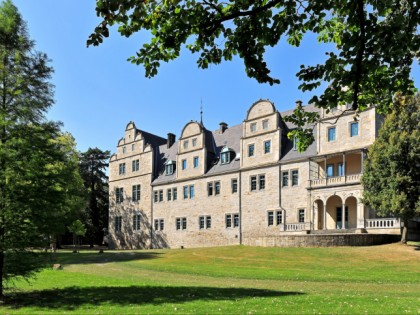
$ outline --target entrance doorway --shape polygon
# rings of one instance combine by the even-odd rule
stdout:
[[[348,223],[349,217],[348,208],[346,205],[345,210],[345,224],[343,228],[342,208],[343,207],[336,207],[336,229],[348,228],[349,226],[349,221]]]

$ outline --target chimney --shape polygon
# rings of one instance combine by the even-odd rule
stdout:
[[[221,134],[223,134],[226,129],[228,129],[228,125],[224,122],[222,122],[218,125],[220,125],[220,129],[219,129]]]
[[[296,108],[302,107],[302,101],[300,100],[298,100],[294,103],[296,104]]]
[[[168,133],[167,136],[167,148],[170,148],[175,142],[175,138],[176,136],[172,133]]]

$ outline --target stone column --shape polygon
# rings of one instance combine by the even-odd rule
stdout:
[[[358,201],[357,204],[357,228],[363,229],[364,228],[365,228],[364,204]]]
[[[342,207],[342,229],[345,229],[345,202],[343,202]]]
[[[327,208],[325,203],[323,201],[323,230],[326,230],[327,228]]]

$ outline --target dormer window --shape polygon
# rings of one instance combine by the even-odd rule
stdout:
[[[293,150],[297,150],[298,148],[298,140],[295,135],[293,138]]]
[[[233,152],[234,151],[226,146],[222,149],[222,150],[220,154],[221,164],[229,164],[231,160],[231,156]]]
[[[174,172],[175,166],[175,162],[172,160],[168,160],[165,164],[165,175],[172,175]]]

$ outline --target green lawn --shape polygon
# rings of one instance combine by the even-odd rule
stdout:
[[[86,251],[78,254],[62,251],[57,254],[57,262],[63,265],[63,270],[45,269],[32,282],[17,281],[15,290],[8,293],[7,303],[1,306],[0,313],[13,314],[39,313],[94,314],[178,314],[192,313],[209,314],[303,314],[420,314],[420,251],[417,243],[410,246],[392,244],[371,247],[313,248],[266,248],[239,246],[229,247],[190,249],[134,251],[108,251],[103,254]]]

